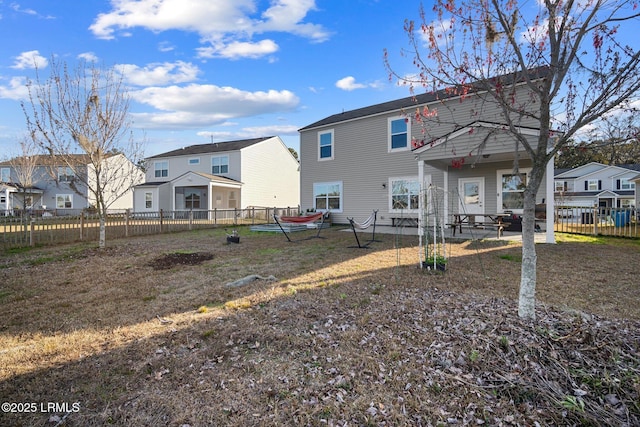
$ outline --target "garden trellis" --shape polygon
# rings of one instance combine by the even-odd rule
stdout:
[[[447,224],[446,218],[450,210],[447,206],[447,203],[450,199],[448,192],[444,189],[431,184],[421,189],[421,203],[419,221],[419,267],[431,270],[444,270],[448,257],[446,247],[446,242],[445,235]]]

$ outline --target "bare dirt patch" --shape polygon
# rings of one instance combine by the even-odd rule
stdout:
[[[242,243],[228,246],[222,229],[111,241],[104,251],[83,244],[0,255],[0,401],[80,403],[78,412],[70,411],[64,426],[119,425],[425,425],[638,425],[640,421],[640,288],[637,269],[640,243],[629,240],[599,240],[588,243],[562,238],[558,245],[538,245],[537,322],[528,325],[516,316],[521,246],[506,242],[461,242],[448,244],[451,254],[445,274],[430,274],[418,269],[417,237],[385,234],[368,249],[353,249],[354,236],[335,227],[322,233],[326,238],[288,243],[283,236],[240,229]],[[65,412],[0,412],[0,425],[50,425],[51,415],[64,416]],[[223,285],[248,275],[277,276],[278,282],[258,280],[240,288],[228,288]],[[175,264],[174,254],[214,256],[195,265]],[[158,270],[153,267],[162,258],[173,267]]]
[[[209,260],[213,259],[213,254],[209,253],[197,252],[199,253],[173,253],[165,255],[155,259],[148,264],[156,270],[165,270],[173,268],[177,266],[192,265],[197,265]]]

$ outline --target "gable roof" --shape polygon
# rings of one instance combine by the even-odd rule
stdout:
[[[36,158],[35,165],[38,166],[61,166],[65,165],[65,161],[59,159],[63,156],[41,154],[37,154],[33,156]],[[74,164],[81,165],[88,165],[91,161],[89,155],[85,154],[70,154],[69,159],[73,161]],[[0,162],[0,166],[13,166],[17,163],[18,165],[20,160],[23,156],[19,156],[9,160]],[[109,154],[108,157],[115,155],[116,154]]]
[[[452,99],[460,96],[463,91],[467,93],[475,93],[482,92],[486,90],[481,83],[475,83],[465,86],[461,85],[453,88],[448,88],[407,97],[374,105],[335,114],[299,129],[300,132],[314,128],[374,115],[402,110],[402,109],[435,102],[441,100]],[[517,72],[495,77],[489,80],[503,80],[502,85],[507,85],[515,83],[521,83],[525,81],[524,77],[521,72]],[[545,78],[549,72],[549,67],[543,66],[528,71],[528,75],[529,79],[536,80]]]
[[[269,139],[273,138],[273,136],[265,137],[241,140],[193,145],[170,151],[149,157],[149,159],[190,155],[241,150],[242,149]]]
[[[560,173],[559,171],[555,174],[555,178],[575,179],[588,177],[588,176],[603,172],[608,169],[620,172],[610,176],[613,177],[631,172],[640,172],[640,164],[609,165],[597,162],[591,162],[574,168],[564,169]],[[598,168],[587,173],[582,173],[581,170],[594,168],[594,166]]]

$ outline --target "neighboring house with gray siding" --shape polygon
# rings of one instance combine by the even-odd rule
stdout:
[[[348,219],[365,220],[373,210],[378,210],[378,224],[391,225],[398,218],[418,218],[421,194],[431,184],[445,190],[447,217],[457,212],[470,214],[523,213],[523,189],[531,169],[531,163],[521,146],[505,128],[502,111],[487,93],[470,93],[460,96],[448,91],[440,91],[405,98],[332,115],[300,129],[301,195],[301,209],[330,210],[334,223],[348,224]],[[517,130],[535,147],[538,135],[538,123],[522,116]],[[553,166],[551,163],[537,196],[537,203],[546,203],[546,194],[553,191]],[[438,113],[422,122],[415,119],[415,111],[426,109]],[[529,89],[518,84],[516,97],[530,97]],[[519,147],[519,173],[514,175],[514,157]]]
[[[614,165],[607,165],[596,162],[592,162],[585,165],[567,170],[557,171],[555,175],[554,186],[556,205],[579,207],[622,208],[631,208],[638,206],[636,201],[637,185],[634,180],[640,172],[640,164]]]
[[[47,155],[36,155],[30,177],[20,176],[26,173],[17,171],[21,167],[20,157],[0,163],[0,214],[11,215],[24,208],[41,214],[45,212],[55,215],[77,215],[83,210],[96,208],[95,196],[85,183],[95,183],[95,172],[87,155],[79,154],[71,156],[73,168],[66,166],[64,161],[60,157]],[[142,171],[122,154],[109,155],[104,161],[102,174],[109,174],[106,183],[103,175],[104,196],[110,210],[124,210],[133,208],[133,196],[132,183],[142,182]],[[31,184],[25,185],[25,179]]]
[[[147,172],[145,182],[134,188],[134,212],[182,211],[189,210],[206,212],[215,209],[258,207],[297,207],[299,203],[299,163],[278,136],[195,145],[152,156],[146,159]]]

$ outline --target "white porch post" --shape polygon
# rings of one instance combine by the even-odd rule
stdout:
[[[421,193],[419,199],[418,227],[419,230],[422,230],[423,224],[422,225],[424,214],[424,208],[425,210],[424,201],[424,196],[427,189],[424,186],[424,161],[420,160],[418,162],[418,177],[420,189]]]
[[[13,213],[13,209],[11,201],[12,201],[12,198],[10,196],[11,194],[8,187],[5,190],[5,196],[6,204],[5,202],[6,210],[6,214],[9,215]]]
[[[555,189],[554,180],[554,160],[552,159],[547,163],[546,172],[546,243],[556,243],[554,229],[555,200],[554,193]]]

